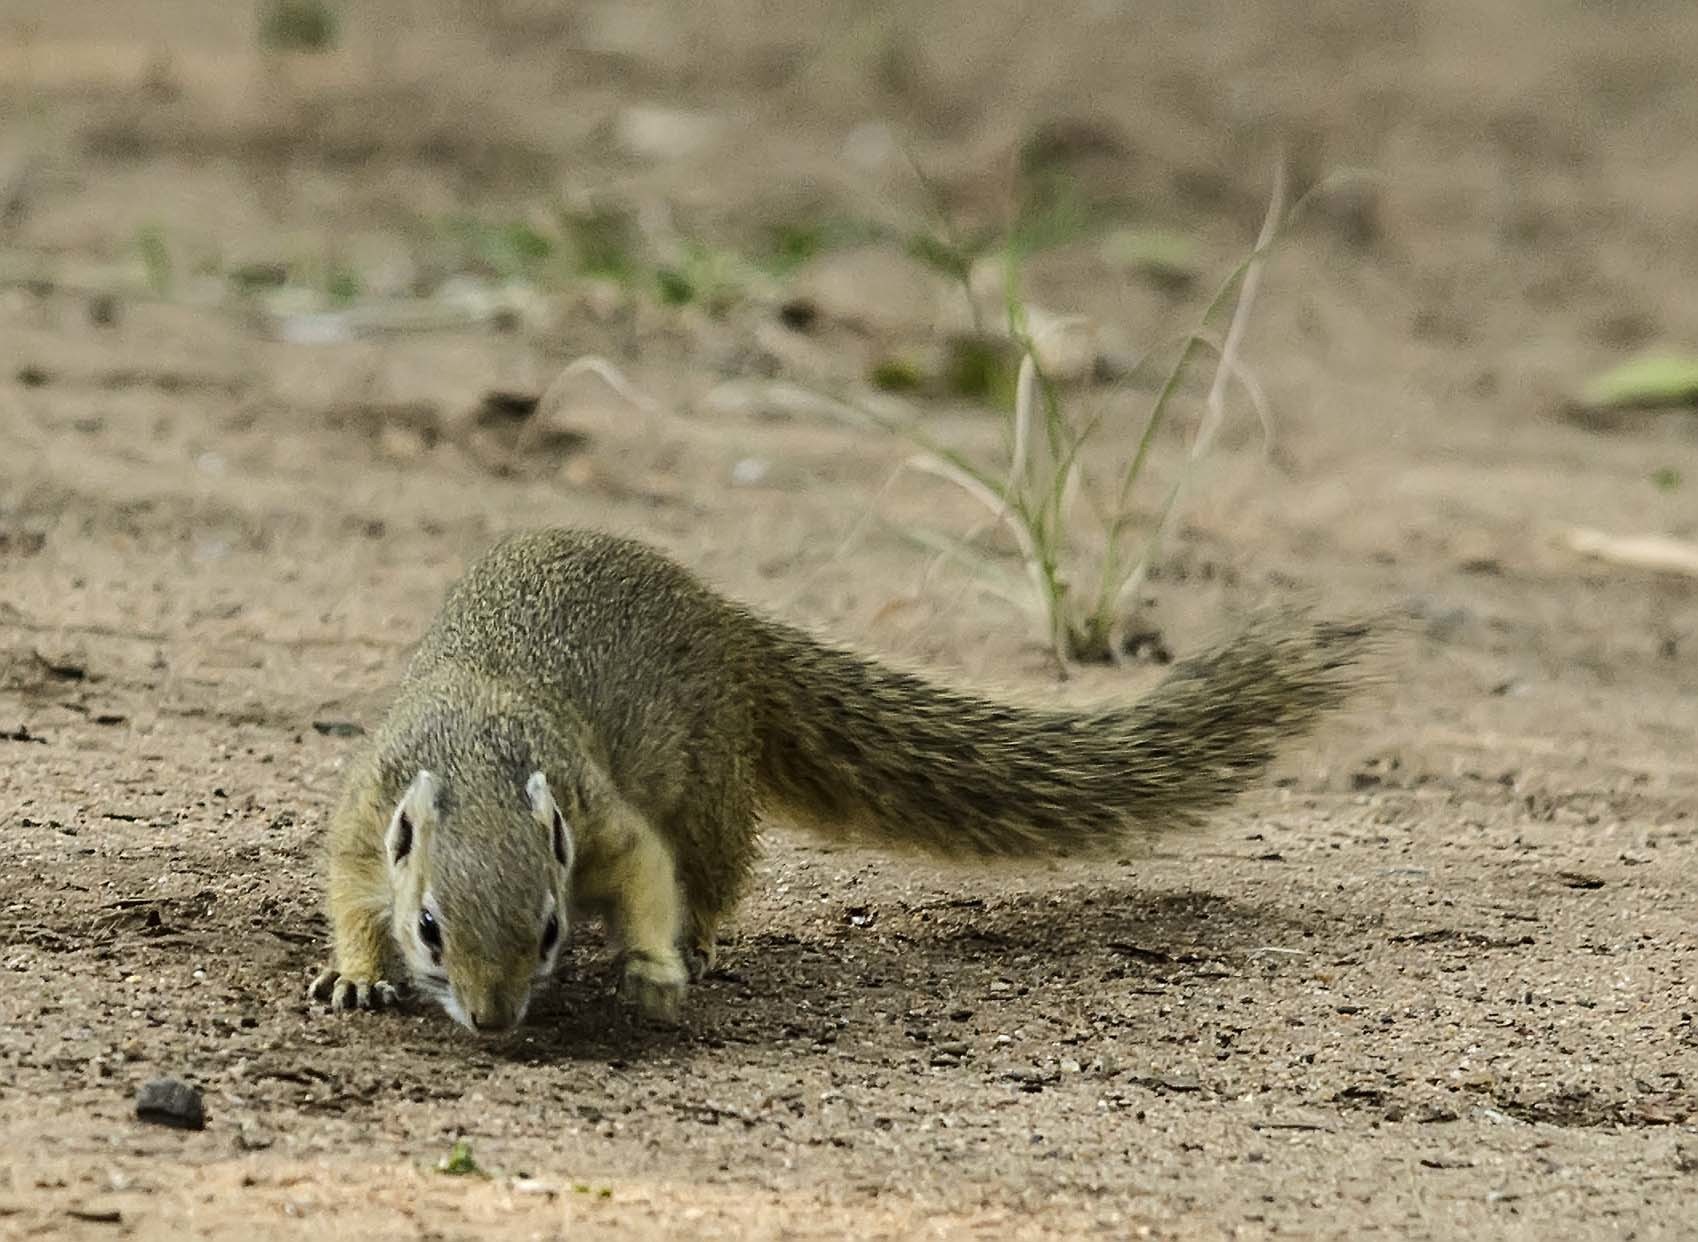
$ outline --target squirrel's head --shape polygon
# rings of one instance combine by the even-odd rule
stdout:
[[[536,771],[502,797],[488,780],[457,782],[420,769],[394,807],[383,843],[392,892],[392,932],[416,989],[438,1001],[457,1022],[481,1035],[506,1033],[523,1021],[534,987],[553,973],[566,929],[570,874],[575,853],[569,809],[559,805],[543,771]]]

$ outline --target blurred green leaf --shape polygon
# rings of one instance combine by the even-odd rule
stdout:
[[[554,245],[551,239],[523,221],[516,221],[506,226],[502,233],[504,244],[516,258],[527,263],[545,260],[553,253]]]
[[[333,305],[345,306],[357,301],[361,292],[361,284],[357,273],[351,269],[339,264],[333,264],[326,273],[325,282],[325,292]]]
[[[1683,406],[1698,406],[1698,356],[1670,355],[1649,355],[1623,363],[1594,378],[1582,391],[1582,403],[1595,409],[1665,408]]]
[[[568,241],[577,271],[583,275],[596,276],[627,282],[636,270],[635,257],[640,248],[637,227],[633,213],[615,206],[603,205],[580,211],[563,210],[559,216],[561,231]]]
[[[284,263],[259,261],[246,263],[230,270],[228,276],[230,283],[241,293],[253,293],[265,290],[281,288],[287,285],[290,279],[290,268]]]
[[[997,407],[1012,407],[1021,354],[1018,345],[1008,337],[988,334],[958,334],[947,340],[944,381],[946,389],[957,396],[975,400],[988,400]]]
[[[888,392],[914,392],[922,386],[924,378],[921,368],[908,359],[892,357],[881,360],[873,365],[869,374],[869,380],[875,387]]]
[[[1049,187],[1046,193],[1032,195],[1023,204],[1009,232],[1007,246],[1017,253],[1028,256],[1081,239],[1101,225],[1100,215],[1070,180],[1063,180]]]
[[[447,223],[448,231],[463,251],[462,260],[474,263],[503,279],[535,276],[538,267],[552,258],[556,248],[556,241],[523,220],[494,224],[469,216],[451,218]]]
[[[934,235],[922,233],[913,236],[908,243],[908,252],[914,259],[964,284],[969,280],[973,264],[984,251],[986,246],[969,243],[958,244]]]
[[[787,276],[812,259],[828,251],[881,240],[888,236],[888,230],[875,223],[846,217],[827,216],[784,222],[769,228],[755,261],[762,269],[774,276]]]
[[[147,283],[156,295],[165,296],[169,293],[172,282],[172,265],[170,253],[163,231],[159,226],[150,224],[142,227],[137,232],[136,245],[145,270]]]
[[[656,278],[661,301],[668,305],[682,305],[693,301],[696,296],[695,286],[685,273],[675,268],[663,267],[656,271]]]

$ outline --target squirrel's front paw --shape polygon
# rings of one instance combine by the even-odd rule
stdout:
[[[363,978],[344,975],[334,967],[327,967],[318,973],[309,986],[308,995],[309,999],[326,1005],[334,1011],[375,1010],[395,1005],[398,999],[397,988],[386,980]]]
[[[643,1017],[659,1024],[673,1026],[680,1022],[687,981],[687,973],[682,962],[675,957],[669,960],[645,953],[631,952],[624,959],[619,988],[621,997],[636,1007]]]

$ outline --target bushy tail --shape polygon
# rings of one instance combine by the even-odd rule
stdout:
[[[1076,711],[1022,708],[945,688],[776,623],[761,620],[761,776],[767,807],[816,831],[950,856],[1031,857],[1085,853],[1112,846],[1133,832],[1188,826],[1232,800],[1264,772],[1279,747],[1302,734],[1365,680],[1361,667],[1373,629],[1368,623],[1317,621],[1290,610],[1259,613],[1231,640],[1176,664],[1150,695],[1128,706]]]

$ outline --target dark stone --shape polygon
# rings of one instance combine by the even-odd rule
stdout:
[[[153,1080],[143,1085],[137,1095],[136,1112],[139,1119],[146,1122],[182,1129],[199,1131],[205,1129],[205,1117],[200,1090],[175,1079],[166,1078]]]

